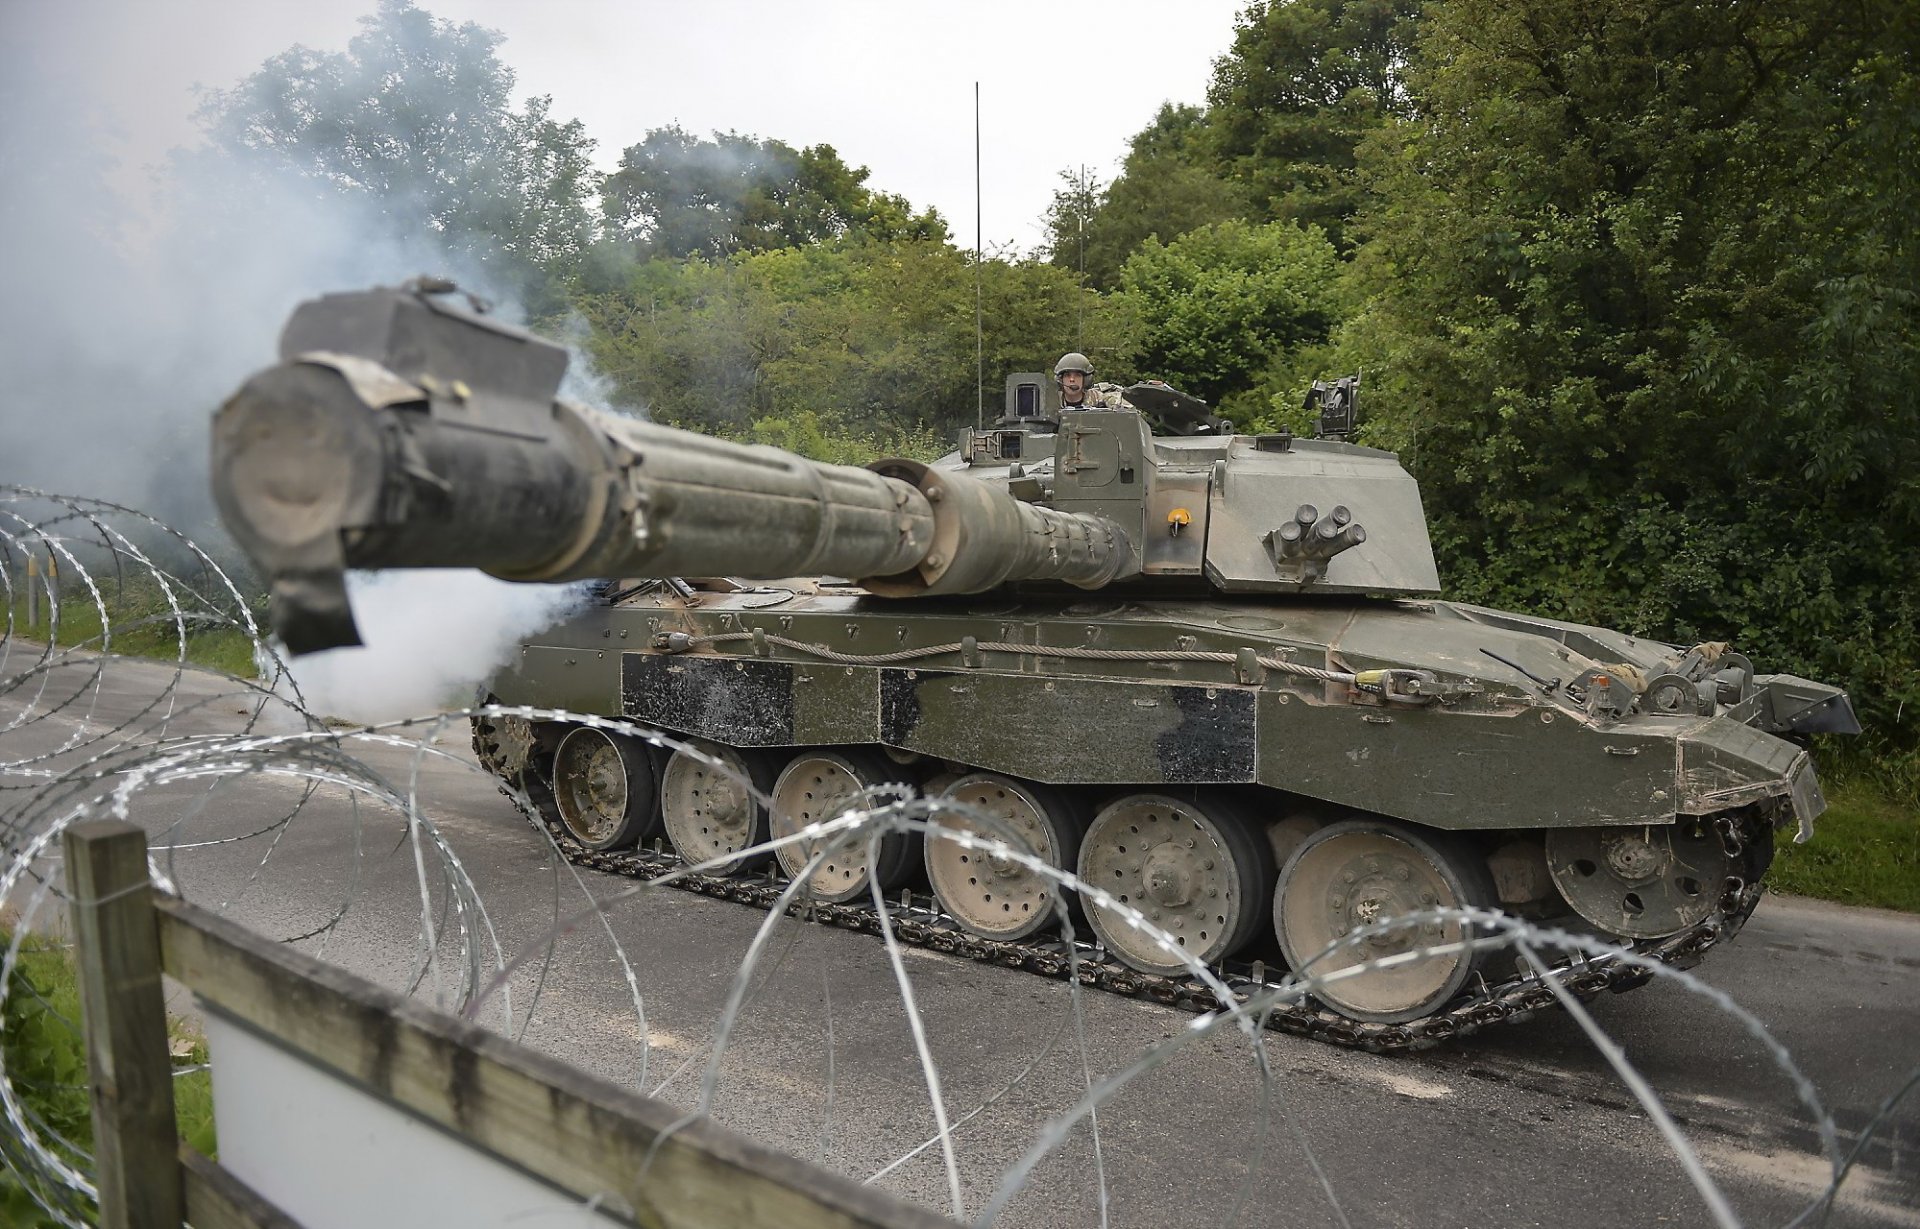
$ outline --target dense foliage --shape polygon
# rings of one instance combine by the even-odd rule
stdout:
[[[1120,275],[1123,291],[1140,315],[1138,355],[1144,369],[1180,373],[1182,387],[1233,414],[1243,402],[1257,414],[1272,394],[1256,387],[1267,373],[1302,348],[1325,340],[1339,313],[1338,256],[1320,229],[1282,222],[1259,225],[1229,220],[1190,231],[1165,244],[1149,236],[1128,259]]]
[[[660,417],[846,460],[878,447],[925,452],[997,398],[1008,371],[1041,369],[1066,348],[1091,353],[1103,379],[1158,375],[1213,400],[1244,425],[1291,422],[1311,377],[1363,369],[1366,438],[1400,450],[1423,484],[1447,581],[1455,594],[1680,641],[1727,637],[1767,665],[1847,683],[1882,749],[1913,756],[1920,734],[1920,467],[1920,153],[1920,16],[1908,0],[1777,0],[1254,0],[1226,33],[1206,106],[1166,105],[1133,140],[1111,183],[1076,167],[1055,196],[1039,257],[974,256],[951,245],[943,219],[873,187],[830,146],[655,127],[601,183],[585,171],[590,142],[537,98],[514,110],[497,36],[386,0],[344,57],[291,50],[209,104],[205,118],[221,149],[269,153],[325,187],[378,198],[396,221],[546,290],[523,301],[576,325],[616,401]],[[975,274],[985,328],[975,363]]]
[[[975,386],[974,271],[971,256],[937,241],[884,242],[854,239],[738,255],[726,260],[653,259],[631,267],[622,283],[578,300],[592,327],[591,352],[620,399],[668,422],[735,431],[759,421],[809,416],[817,423],[868,438],[905,438],[932,432],[945,436],[980,412]],[[1080,290],[1067,272],[1036,262],[991,261],[980,270],[989,418],[999,413],[998,381],[1009,371],[1046,369],[1073,337],[1102,364],[1133,349],[1126,306]]]
[[[1407,116],[1416,109],[1403,71],[1415,50],[1421,0],[1254,0],[1239,18],[1231,51],[1217,63],[1206,119],[1208,152],[1216,172],[1238,184],[1260,219],[1288,219],[1319,225],[1341,243],[1348,223],[1365,202],[1365,185],[1357,172],[1357,151],[1363,139],[1393,116]]]
[[[1401,449],[1422,481],[1449,580],[1464,595],[1681,640],[1730,639],[1770,665],[1848,682],[1879,736],[1910,747],[1920,724],[1920,336],[1919,176],[1911,141],[1920,116],[1914,13],[1902,2],[1673,5],[1646,0],[1449,0],[1429,7],[1409,84],[1420,114],[1379,134],[1362,155],[1371,193],[1354,273],[1364,307],[1343,334],[1345,359],[1370,371],[1374,439]]]

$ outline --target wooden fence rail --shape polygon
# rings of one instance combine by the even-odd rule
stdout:
[[[209,1019],[288,1053],[374,1102],[436,1127],[495,1164],[593,1209],[612,1222],[674,1229],[748,1225],[803,1229],[951,1229],[953,1222],[890,1195],[760,1145],[702,1119],[683,1125],[681,1109],[624,1089],[290,949],[150,886],[144,831],[124,823],[85,823],[65,834],[90,1064],[102,1224],[106,1229],[292,1227],[296,1224],[253,1187],[275,1189],[255,1173],[254,1187],[179,1142],[174,1121],[161,972],[194,991]],[[213,1061],[218,1131],[222,1054],[215,1048]],[[273,1165],[312,1163],[290,1154]]]

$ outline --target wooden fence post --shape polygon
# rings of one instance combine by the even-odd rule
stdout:
[[[184,1208],[157,929],[148,874],[146,833],[124,822],[98,821],[71,825],[64,834],[66,868],[90,1071],[94,1149],[102,1229],[180,1229]]]

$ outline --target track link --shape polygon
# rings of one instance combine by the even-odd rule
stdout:
[[[961,929],[927,893],[907,893],[888,915],[899,941],[986,964],[1016,969],[1197,1013],[1219,1007],[1212,989],[1197,980],[1145,973],[1126,967],[1099,946],[1043,936],[1021,941],[987,940]],[[1559,1004],[1554,991],[1536,974],[1477,984],[1440,1011],[1403,1024],[1378,1024],[1353,1020],[1308,1002],[1273,1007],[1264,1019],[1267,1028],[1340,1046],[1380,1053],[1406,1052],[1469,1036],[1490,1025],[1520,1022]],[[543,829],[572,864],[648,881],[683,871],[687,864],[658,841],[652,850],[595,851],[572,840],[536,780],[525,793],[504,784],[500,788],[537,827]],[[1691,967],[1705,951],[1737,933],[1765,890],[1755,876],[1752,882],[1729,878],[1715,914],[1673,936],[1636,943],[1626,949],[1641,957],[1679,968]],[[1584,1001],[1605,991],[1624,992],[1651,981],[1652,973],[1613,956],[1576,959],[1555,967],[1563,987]],[[764,910],[776,908],[786,884],[766,873],[729,877],[683,873],[668,886]],[[882,931],[878,912],[866,904],[793,901],[789,913],[817,923],[877,935]],[[1286,970],[1229,961],[1218,972],[1240,1001],[1283,985]]]

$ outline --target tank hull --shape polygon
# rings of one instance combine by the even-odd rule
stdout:
[[[727,581],[652,585],[529,641],[488,686],[499,703],[612,717],[752,758],[769,778],[773,835],[821,817],[791,800],[815,797],[801,777],[1029,800],[1001,816],[1027,832],[1051,832],[1056,866],[1077,872],[1100,985],[1178,1002],[1198,968],[1225,968],[1256,988],[1270,965],[1319,978],[1358,959],[1444,946],[1464,938],[1458,916],[1412,926],[1423,910],[1488,910],[1611,939],[1648,960],[1687,963],[1737,931],[1754,905],[1780,827],[1807,835],[1824,804],[1809,754],[1786,725],[1846,700],[1807,681],[1760,676],[1722,645],[1685,651],[1607,631],[1432,600],[1232,599],[1006,591],[974,598],[883,600],[834,583],[800,580],[744,587]],[[1335,985],[1277,1026],[1388,1049],[1453,1035],[1552,1001],[1532,970],[1473,948],[1420,960],[1402,983],[1374,973]],[[1046,911],[1050,890],[1002,864],[991,875],[927,840],[934,909],[914,932],[932,947],[1050,971],[1061,960],[1046,925],[1021,925],[1014,943],[997,930],[1009,899]],[[485,718],[475,724],[482,762],[527,793],[575,855],[628,873],[662,874],[662,844],[626,852],[569,833],[545,798],[575,771],[553,755],[570,724]],[[865,872],[842,861],[826,903],[846,925],[869,926]],[[910,850],[894,849],[889,869],[867,868],[888,897],[927,889]],[[1575,992],[1633,988],[1648,976],[1631,964],[1601,961]],[[1635,703],[1608,705],[1610,674],[1636,678]],[[1656,709],[1663,688],[1685,679],[1683,702]],[[716,880],[697,890],[749,896]],[[1144,940],[1131,917],[1163,931]]]
[[[1488,622],[1477,608],[1442,602],[1235,601],[1019,597],[901,602],[799,583],[684,599],[665,589],[591,612],[528,643],[490,686],[500,701],[617,716],[683,735],[749,748],[863,745],[1052,785],[1083,787],[1246,787],[1278,807],[1307,802],[1461,832],[1662,824],[1752,806],[1773,821],[1809,827],[1824,804],[1805,749],[1726,714],[1645,715],[1605,721],[1545,694],[1499,660],[1569,679],[1586,659],[1567,639],[1593,636],[1615,662],[1641,658],[1649,671],[1676,649],[1573,624],[1534,621],[1528,631]],[[1456,693],[1426,704],[1399,703],[1307,677],[1243,667],[1247,652],[1337,671],[1408,670],[1435,674]]]

